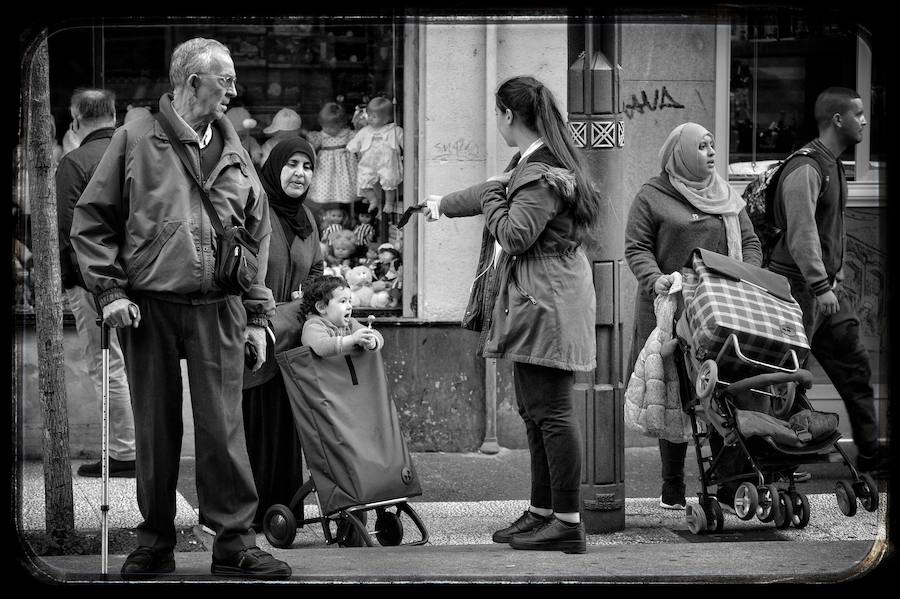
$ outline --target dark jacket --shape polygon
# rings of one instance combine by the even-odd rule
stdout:
[[[787,163],[776,188],[775,223],[784,223],[784,233],[775,244],[768,269],[796,280],[803,280],[817,296],[830,290],[843,265],[844,249],[844,210],[847,194],[847,182],[842,163],[827,147],[817,139],[807,145],[828,158],[829,169],[820,175],[820,168],[813,157],[798,156]],[[820,189],[827,177],[829,182],[825,191],[819,198]]]
[[[243,389],[255,387],[268,381],[279,371],[275,354],[299,346],[303,322],[300,312],[300,300],[291,300],[291,293],[307,285],[314,278],[323,273],[323,259],[315,219],[309,209],[304,206],[313,231],[304,239],[292,234],[290,246],[285,230],[288,226],[272,209],[271,213],[272,231],[265,285],[272,291],[275,302],[275,313],[271,321],[275,339],[274,351],[267,351],[266,361],[256,373],[244,368]]]
[[[485,358],[500,358],[566,370],[589,371],[596,367],[596,346],[595,337],[596,301],[591,269],[584,251],[577,239],[573,213],[568,201],[574,194],[574,175],[560,165],[548,150],[542,146],[513,170],[507,186],[497,182],[486,182],[444,196],[440,205],[441,214],[451,217],[484,214],[485,227],[476,278],[463,321],[465,327],[480,304],[484,307],[478,353]],[[495,268],[490,267],[496,239],[503,248]],[[483,276],[485,285],[478,284]]]
[[[625,230],[625,258],[638,283],[635,301],[634,336],[629,367],[633,366],[649,335],[657,325],[653,308],[654,282],[663,274],[668,275],[683,268],[694,248],[708,249],[724,255],[728,254],[724,220],[720,215],[708,214],[699,211],[672,186],[666,174],[660,174],[651,179],[641,187],[631,205]],[[761,262],[760,244],[745,209],[739,215],[742,239],[742,261],[758,266]]]
[[[171,147],[168,137],[155,118],[149,116],[131,122],[117,129],[89,184],[75,208],[71,237],[88,290],[98,296],[101,306],[127,296],[127,289],[168,294],[175,300],[186,297],[196,301],[225,296],[214,280],[217,238],[195,182]],[[198,148],[186,125],[175,115],[170,94],[164,94],[159,101],[160,111],[179,134],[191,157],[196,159],[194,176],[201,179],[221,221],[225,224],[242,224],[259,242],[259,270],[256,280],[242,298],[250,324],[264,325],[274,312],[272,293],[265,285],[271,228],[268,202],[251,160],[229,120],[219,119],[212,122],[224,144],[221,156],[206,178],[201,177]]]
[[[70,236],[74,207],[85,189],[110,142],[116,128],[109,127],[96,130],[87,135],[78,147],[62,157],[56,171],[56,188],[61,280],[64,288],[69,289],[76,285],[84,286],[76,256],[70,241]]]

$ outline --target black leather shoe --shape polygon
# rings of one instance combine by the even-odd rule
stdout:
[[[515,535],[510,539],[510,546],[516,549],[535,550],[562,551],[566,553],[586,553],[586,542],[585,531],[583,521],[575,524],[562,521],[552,516],[550,521],[544,525],[529,532]]]
[[[121,461],[110,457],[109,462],[109,477],[135,478],[135,460]],[[85,477],[101,477],[101,460],[94,463],[81,465],[77,470],[77,475]]]
[[[161,574],[173,572],[175,568],[174,556],[172,551],[158,552],[147,546],[140,546],[127,556],[121,568],[122,577],[128,579],[149,579]]]
[[[213,557],[211,569],[212,574],[224,576],[231,576],[261,579],[285,579],[291,576],[292,570],[288,564],[275,558],[270,554],[254,546],[238,552],[228,559],[220,560]]]
[[[529,510],[525,510],[522,516],[521,516],[509,526],[493,533],[492,540],[497,543],[509,543],[512,537],[512,535],[530,531],[537,527],[550,521],[551,516],[541,516]]]

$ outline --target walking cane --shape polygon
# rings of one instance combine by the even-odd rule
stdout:
[[[109,343],[110,327],[103,320],[101,311],[101,316],[97,318],[97,323],[101,328],[101,337],[100,341],[102,358],[102,426],[101,459],[102,495],[101,504],[101,573],[105,579],[108,572],[108,524],[107,520],[108,504],[108,449],[109,419],[108,415],[109,407]]]
[[[110,326],[104,322],[101,308],[97,305],[99,315],[96,322],[101,328],[101,337],[100,341],[102,360],[102,426],[101,449],[101,466],[102,494],[100,510],[101,514],[101,574],[105,579],[108,574],[108,521],[107,517],[109,508],[108,500],[109,458],[108,442],[109,438],[109,358]],[[137,315],[136,305],[129,305],[129,315],[135,319]]]

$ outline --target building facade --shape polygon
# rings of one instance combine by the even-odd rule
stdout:
[[[534,75],[552,90],[562,110],[568,106],[568,19],[562,14],[475,18],[428,15],[375,20],[283,19],[152,24],[94,23],[50,39],[52,106],[58,132],[65,131],[69,93],[82,84],[115,88],[123,114],[128,105],[149,105],[168,89],[167,61],[173,45],[196,34],[218,38],[231,47],[241,88],[237,99],[257,121],[248,133],[265,142],[264,130],[280,107],[294,107],[308,130],[316,130],[316,112],[324,101],[339,101],[349,113],[368,98],[381,94],[395,102],[395,121],[404,128],[404,178],[400,195],[405,206],[479,182],[502,170],[514,153],[496,131],[493,94],[500,82],[513,75]],[[686,120],[700,123],[716,134],[718,168],[740,191],[754,171],[815,136],[809,125],[815,93],[829,85],[856,87],[863,97],[869,122],[865,141],[844,159],[852,176],[847,216],[848,285],[860,314],[862,332],[870,350],[883,434],[887,435],[887,313],[888,297],[885,170],[879,128],[885,102],[877,52],[884,44],[861,29],[841,25],[839,16],[810,23],[804,12],[770,14],[621,17],[620,117],[623,127],[624,198],[616,198],[623,210],[603,227],[624,227],[631,196],[658,170],[657,150],[671,129]],[[477,336],[458,327],[474,273],[483,222],[480,216],[426,224],[416,217],[401,230],[395,226],[400,210],[385,217],[378,238],[402,250],[402,300],[390,309],[361,307],[362,313],[374,312],[386,340],[384,354],[389,382],[410,447],[416,451],[475,452],[492,429],[502,447],[525,448],[524,429],[515,409],[510,364],[490,364],[474,355]],[[99,436],[99,399],[90,388],[85,368],[73,358],[74,324],[65,324],[71,448],[73,455],[95,453]],[[17,317],[17,345],[21,350],[19,398],[25,455],[41,453],[33,317],[24,310]],[[840,413],[842,432],[850,434],[841,402],[815,363],[816,383],[810,394],[817,408]],[[626,348],[629,344],[635,281],[626,267],[622,303]],[[626,445],[655,445],[655,440],[625,433]],[[827,73],[818,68],[823,56],[841,65]],[[91,70],[73,63],[90,54]]]

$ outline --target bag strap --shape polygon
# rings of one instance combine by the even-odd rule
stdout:
[[[196,176],[193,168],[187,155],[187,150],[168,120],[161,112],[157,112],[155,118],[160,124],[167,135],[171,146],[187,170],[190,177],[197,185],[200,192],[204,207],[209,215],[213,228],[219,236],[223,236],[225,232],[220,218],[215,210],[209,197],[201,182]]]

